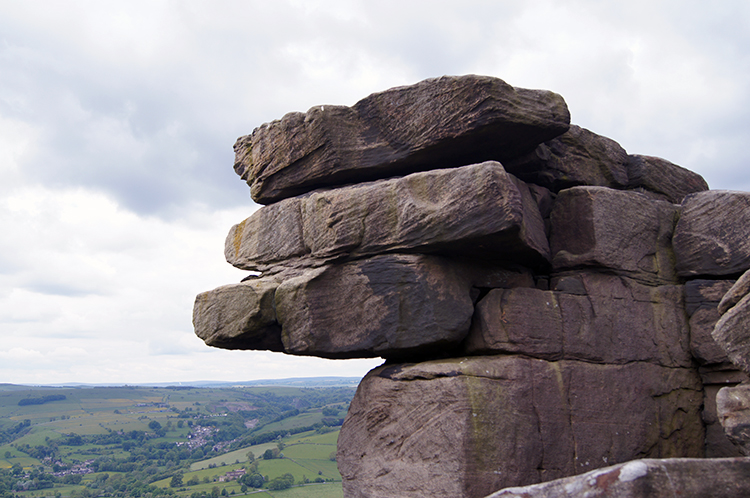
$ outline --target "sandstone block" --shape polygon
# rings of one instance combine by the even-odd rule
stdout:
[[[719,319],[712,333],[713,338],[726,353],[731,362],[746,373],[750,373],[750,295],[747,295],[731,308]]]
[[[567,132],[538,146],[535,150],[519,158],[504,163],[508,171],[527,182],[543,186],[555,192],[575,186],[584,185],[617,188],[626,188],[629,182],[628,167],[628,154],[617,142],[572,124]]]
[[[742,458],[704,459],[674,459],[641,459],[593,471],[580,475],[529,486],[504,489],[492,494],[486,498],[658,498],[669,497],[692,498],[743,498],[750,495],[750,460]]]
[[[199,294],[195,300],[193,314],[193,323],[196,335],[205,341],[207,345],[227,349],[246,349],[283,351],[280,327],[276,320],[273,301],[279,282],[273,279],[255,279],[236,284],[223,286],[213,290]]]
[[[492,357],[469,357],[410,364],[385,365],[370,372],[361,382],[339,436],[337,463],[343,478],[345,496],[354,498],[417,497],[482,497],[498,489],[563,477],[640,457],[702,456],[703,430],[698,409],[701,401],[700,382],[695,373],[687,369],[662,367],[648,363],[632,363],[625,365],[597,365],[571,361],[552,362],[507,355]]]
[[[539,208],[526,185],[506,172],[498,162],[486,162],[453,169],[436,170],[412,174],[404,177],[315,192],[299,197],[284,200],[258,210],[249,218],[231,229],[225,243],[225,256],[230,263],[242,269],[265,270],[281,263],[288,267],[303,256],[302,264],[311,265],[342,257],[361,257],[388,252],[442,253],[525,264],[536,267],[547,266],[549,258],[549,248]]]
[[[595,267],[612,269],[630,276],[651,282],[675,282],[671,241],[678,209],[670,203],[651,199],[642,194],[599,187],[575,187],[559,192],[551,216],[551,230],[550,243],[554,269],[558,270],[581,267]]]
[[[691,367],[692,360],[689,350],[689,332],[682,299],[682,288],[678,286],[649,287],[623,277],[599,274],[583,274],[576,276],[553,279],[551,291],[524,288],[491,290],[477,305],[471,329],[465,343],[467,354],[516,353],[549,360],[568,359],[610,364],[622,364],[637,361],[650,362],[664,366]],[[580,295],[568,291],[578,292],[582,287],[586,294]]]
[[[569,113],[563,98],[553,92],[515,88],[497,78],[470,75],[432,79],[370,95],[353,106],[315,106],[306,113],[289,113],[281,119],[256,128],[251,135],[240,137],[235,145],[235,171],[250,185],[253,200],[266,204],[322,187],[372,180],[426,170],[453,167],[489,160],[505,161],[526,153],[541,143],[565,132],[569,125]]]
[[[724,351],[716,342],[711,334],[720,317],[717,307],[719,302],[733,284],[734,280],[707,280],[698,279],[685,282],[685,294],[686,308],[689,315],[690,345],[691,353],[701,365],[728,363],[729,361]]]
[[[750,239],[746,230],[750,223],[750,193],[729,191],[708,191],[689,195],[683,202],[679,221],[675,229],[673,242],[678,275],[685,277],[704,276],[720,276],[738,274],[750,269]]]
[[[676,165],[668,161],[657,157],[638,155],[629,155],[628,160],[629,187],[643,189],[648,192],[655,193],[671,203],[678,204],[689,194],[708,190],[708,185],[702,177],[696,173]]]
[[[732,387],[724,387],[719,391],[716,398],[717,409],[717,413],[726,435],[729,439],[739,450],[744,456],[750,456],[750,385],[746,384],[742,384]]]
[[[275,294],[276,317],[282,328],[282,339],[286,353],[336,358],[421,356],[460,342],[468,332],[473,311],[470,283],[449,261],[437,256],[411,255],[384,255],[358,261],[308,270],[298,277],[291,278],[280,284]]]

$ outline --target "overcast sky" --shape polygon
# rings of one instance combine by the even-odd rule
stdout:
[[[223,243],[230,227],[253,213],[249,189],[232,170],[234,141],[265,122],[321,104],[351,104],[373,92],[438,76],[473,73],[497,76],[515,86],[553,90],[565,97],[574,123],[618,141],[628,152],[660,156],[702,174],[713,189],[750,190],[750,4],[747,0],[602,2],[597,0],[327,1],[59,1],[0,0],[0,373],[0,382],[23,383],[101,382],[126,383],[209,380],[242,380],[326,375],[361,376],[379,360],[334,361],[259,352],[219,350],[205,346],[192,332],[191,315],[195,295],[246,276],[223,261]]]

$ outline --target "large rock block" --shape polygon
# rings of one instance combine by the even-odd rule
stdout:
[[[432,169],[453,167],[489,160],[505,161],[529,152],[539,144],[568,131],[570,116],[562,96],[548,91],[514,88],[499,79],[485,76],[463,76],[438,78],[373,94],[350,107],[329,105],[313,107],[306,113],[291,113],[276,121],[260,126],[250,135],[239,138],[235,146],[235,171],[250,185],[253,200],[266,204],[322,187],[365,181]]]
[[[222,286],[211,291],[201,293],[196,298],[193,310],[193,323],[196,335],[202,339],[207,345],[227,349],[243,349],[283,351],[280,326],[277,322],[274,303],[275,293],[280,281],[274,278],[259,279],[250,280],[237,284]]]
[[[492,494],[486,498],[659,498],[669,497],[692,498],[744,498],[750,495],[750,459],[738,458],[710,459],[641,459],[589,472],[578,476],[565,478],[535,485],[505,489]]]
[[[384,255],[368,259],[306,271],[300,276],[283,281],[275,293],[275,307],[278,320],[282,327],[282,339],[286,353],[337,358],[377,357],[403,357],[411,354],[421,356],[436,349],[460,342],[468,332],[473,311],[470,283],[445,259],[433,256],[411,255]]]
[[[586,273],[552,280],[552,291],[524,288],[492,290],[478,303],[471,330],[466,340],[466,350],[468,354],[516,353],[550,360],[567,359],[610,364],[623,364],[636,361],[648,362],[671,367],[691,367],[692,360],[689,350],[689,332],[682,299],[682,288],[678,286],[649,287],[624,277]]]
[[[704,276],[721,276],[738,274],[750,269],[750,239],[747,228],[750,224],[750,193],[729,191],[707,191],[687,196],[682,204],[680,218],[675,230],[673,242],[678,275],[685,277]]]
[[[703,429],[698,411],[701,401],[700,382],[694,371],[636,362],[625,365],[597,365],[572,361],[551,362],[508,355],[504,356],[458,358],[414,364],[389,364],[371,371],[360,384],[340,434],[337,460],[343,479],[345,496],[355,498],[426,497],[481,497],[503,487],[529,484],[571,475],[639,457],[702,457]]]
[[[227,349],[267,350],[329,358],[372,357],[382,356],[391,358],[420,357],[431,354],[445,355],[445,349],[454,351],[468,332],[473,311],[473,303],[482,289],[528,287],[535,286],[532,272],[522,268],[512,269],[427,255],[383,255],[372,258],[312,268],[293,268],[264,276],[252,277],[238,284],[228,285],[197,295],[193,312],[195,333],[209,345]]]
[[[537,203],[525,184],[506,172],[498,162],[486,162],[457,168],[415,173],[404,177],[315,192],[299,197],[284,200],[258,210],[249,218],[231,229],[225,243],[225,257],[236,267],[252,270],[267,270],[276,265],[312,265],[342,257],[361,257],[387,252],[441,253],[519,263],[541,268],[548,265],[549,249],[542,218]]]
[[[654,200],[638,192],[620,191],[599,187],[576,187],[559,192],[551,214],[551,232],[550,243],[554,269],[559,270],[582,267],[608,268],[651,283],[675,281],[671,240],[677,217],[677,208],[670,203]]]
[[[533,151],[521,157],[504,163],[508,171],[525,181],[543,186],[555,192],[575,186],[584,185],[617,188],[626,188],[629,182],[628,167],[628,154],[617,142],[575,125],[571,125],[569,130],[562,135],[540,145]]]
[[[680,204],[687,195],[708,190],[708,185],[702,177],[696,173],[676,165],[668,161],[657,157],[638,155],[629,155],[628,163],[629,188],[642,189],[675,204]]]

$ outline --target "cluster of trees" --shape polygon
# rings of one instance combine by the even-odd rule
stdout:
[[[40,405],[48,402],[65,400],[67,396],[63,395],[46,395],[41,397],[31,397],[22,399],[18,401],[18,406],[36,405]]]
[[[100,474],[81,491],[75,493],[77,497],[86,498],[102,496],[115,497],[132,497],[136,498],[148,496],[156,497],[174,495],[174,491],[170,489],[158,488],[147,483],[143,476],[138,473],[109,475],[109,473]],[[41,468],[34,468],[27,474],[16,464],[12,469],[0,469],[0,498],[15,498],[17,492],[41,490],[52,488],[54,484],[81,484],[81,475],[70,475],[62,477],[57,477],[44,472]]]
[[[8,429],[0,430],[0,444],[12,441],[23,435],[27,433],[32,421],[28,419],[15,425]]]

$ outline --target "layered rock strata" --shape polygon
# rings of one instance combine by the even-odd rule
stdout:
[[[499,489],[555,479],[638,458],[711,457],[739,455],[723,433],[716,410],[716,391],[746,378],[711,336],[719,317],[717,306],[740,273],[750,268],[744,220],[750,219],[746,193],[710,191],[700,176],[660,158],[629,154],[612,140],[571,124],[563,98],[550,92],[514,88],[492,77],[442,77],[369,96],[351,107],[319,106],[265,125],[237,141],[235,169],[250,186],[254,199],[266,205],[230,230],[224,250],[229,263],[260,274],[197,296],[194,312],[195,331],[208,345],[233,349],[261,349],[329,358],[383,357],[388,361],[362,379],[339,437],[338,463],[347,497],[481,497]],[[740,289],[721,308],[744,309]]]

